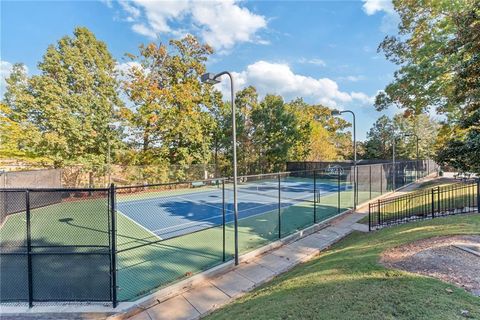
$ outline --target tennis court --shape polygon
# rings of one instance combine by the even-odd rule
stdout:
[[[119,188],[116,194],[117,284],[118,301],[133,300],[157,289],[232,259],[234,250],[233,209],[233,184],[229,181],[221,180],[197,185],[176,185],[172,188],[147,186],[126,191]],[[111,279],[109,242],[111,238],[110,225],[109,197],[106,191],[32,191],[29,196],[33,199],[30,217],[30,235],[33,293],[33,301],[77,300],[109,300],[111,293],[109,286]],[[239,184],[238,195],[239,227],[239,253],[245,253],[334,215],[352,205],[351,185],[347,182],[329,178],[313,180],[309,178],[283,177],[279,179],[275,176],[252,181],[243,179]],[[25,204],[25,191],[18,191],[14,202],[10,197],[9,203],[18,202],[20,210],[7,216],[2,225],[0,241],[2,249],[1,276],[2,295],[13,301],[28,301],[28,258]]]
[[[227,224],[233,221],[233,191],[229,183],[223,193],[221,183],[216,186],[205,187],[195,192],[180,193],[172,196],[161,192],[151,195],[151,198],[123,200],[120,197],[117,207],[118,212],[124,215],[160,239],[166,239],[204,229],[216,225],[222,224],[224,216]],[[286,208],[307,201],[314,201],[314,190],[323,196],[334,193],[340,188],[336,185],[325,183],[317,183],[315,190],[312,181],[291,181],[280,181],[280,193],[278,181],[263,181],[259,183],[244,183],[239,185],[238,194],[238,206],[239,218],[243,219],[261,214],[281,208]],[[346,190],[347,188],[344,184],[339,190]],[[279,196],[282,200],[279,204]]]
[[[182,190],[146,190],[132,194],[119,193],[117,197],[118,281],[120,300],[128,300],[149,292],[153,289],[207,269],[233,258],[234,247],[233,216],[233,186],[231,182],[222,183],[215,181],[195,188],[186,188]],[[314,187],[314,180],[306,178],[286,177],[280,179],[280,185],[277,178],[267,177],[260,180],[239,183],[238,194],[239,234],[239,252],[245,253],[313,224],[315,219],[320,221],[339,213],[338,203],[340,199],[346,209],[351,206],[352,197],[349,184],[343,182],[339,185],[337,179],[317,180]],[[313,202],[315,193],[322,198],[321,204]],[[222,226],[225,217],[225,228]]]

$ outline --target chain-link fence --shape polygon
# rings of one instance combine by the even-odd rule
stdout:
[[[111,216],[113,200],[113,193],[108,189],[28,189],[24,190],[14,189],[0,189],[0,198],[3,202],[0,246],[0,289],[2,302],[27,301],[31,307],[33,302],[52,301],[112,301],[114,293],[112,279],[114,254],[112,240]]]
[[[149,293],[234,258],[236,235],[240,255],[285,237],[314,224],[322,222],[394,188],[427,174],[436,168],[433,164],[411,173],[411,167],[398,165],[394,171],[384,163],[356,168],[335,166],[324,169],[244,176],[238,178],[238,234],[234,227],[233,180],[228,178],[120,187],[113,186],[108,189],[0,189],[1,233],[1,301],[27,301],[31,304],[40,301],[113,301],[132,301]]]

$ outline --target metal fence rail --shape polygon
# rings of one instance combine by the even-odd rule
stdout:
[[[441,186],[419,191],[401,196],[380,200],[369,204],[369,230],[376,229],[383,227],[400,224],[419,220],[432,219],[437,217],[458,214],[476,212],[480,212],[480,180],[471,180],[451,185]]]
[[[238,206],[239,224],[236,236],[233,225],[233,182],[231,178],[118,187],[112,186],[106,189],[0,189],[0,231],[0,282],[1,302],[27,301],[30,306],[37,301],[111,301],[115,307],[118,301],[131,301],[149,293],[234,258],[234,237],[238,236],[240,255],[352,209],[355,201],[362,203],[435,171],[436,165],[426,165],[411,173],[411,165],[399,163],[394,174],[386,164],[359,166],[356,173],[359,182],[354,189],[354,172],[351,167],[344,168],[338,167],[319,170],[307,170],[238,177]]]

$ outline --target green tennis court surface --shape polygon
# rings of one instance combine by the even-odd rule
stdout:
[[[92,295],[88,283],[94,281],[108,284],[110,275],[108,266],[109,226],[108,202],[106,198],[85,199],[72,197],[66,201],[31,210],[31,242],[36,251],[48,253],[54,250],[69,250],[73,252],[80,252],[87,249],[98,254],[79,257],[47,255],[33,257],[35,287],[41,288],[44,292],[52,291],[53,298],[56,298],[54,292],[60,278],[72,287],[76,287],[76,296]],[[117,265],[118,297],[121,301],[134,299],[161,287],[217,265],[223,262],[223,227],[219,225],[159,241],[158,235],[121,213],[117,213]],[[239,219],[239,248],[241,253],[247,252],[306,227],[314,223],[314,203],[308,198],[281,208],[281,230],[279,230],[278,208]],[[25,260],[13,255],[2,262],[2,293],[6,292],[13,297],[23,296],[26,283]],[[21,251],[25,249],[26,240],[25,213],[10,214],[1,228],[0,246]],[[324,193],[316,205],[316,220],[319,222],[351,207],[353,202],[353,191],[345,189],[340,192],[340,200],[337,192]],[[183,190],[148,192],[135,194],[117,194],[118,206],[129,201],[142,199],[149,200],[161,194],[166,194],[165,198],[181,195],[188,198],[193,194],[212,194],[212,187]],[[233,249],[233,224],[228,222],[225,229],[225,260],[232,259]],[[41,272],[34,267],[36,263],[51,265]],[[99,291],[96,297],[101,301],[108,293]],[[359,198],[370,197],[365,193],[360,191]],[[70,261],[67,271],[62,259]]]

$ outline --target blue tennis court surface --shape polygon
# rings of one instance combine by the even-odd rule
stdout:
[[[225,203],[221,187],[200,188],[194,193],[191,189],[182,194],[177,191],[173,194],[168,195],[168,191],[159,191],[157,196],[146,199],[118,201],[118,211],[161,239],[165,239],[189,233],[222,224],[224,212],[226,223],[233,221],[233,192],[231,183],[225,190]],[[279,204],[278,197],[278,181],[240,184],[238,190],[238,203],[239,219],[260,215],[278,209]],[[314,200],[314,193],[313,182],[282,182],[280,191],[281,201],[279,207],[283,208]],[[322,196],[338,191],[339,186],[326,183],[317,183],[316,190]],[[339,189],[346,190],[347,186],[343,185]]]

